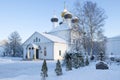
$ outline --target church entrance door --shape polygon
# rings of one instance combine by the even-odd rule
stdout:
[[[39,51],[40,50],[36,49],[36,59],[39,59]]]

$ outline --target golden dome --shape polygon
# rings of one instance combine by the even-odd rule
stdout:
[[[75,17],[72,19],[72,23],[78,23],[79,21],[78,17]]]
[[[71,13],[67,11],[64,15],[64,17],[65,19],[72,18],[72,14]]]
[[[61,13],[61,17],[65,17],[63,16],[67,13],[67,9],[63,9],[65,10]]]

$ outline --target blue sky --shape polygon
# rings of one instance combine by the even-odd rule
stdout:
[[[77,1],[77,0],[0,0],[0,41],[4,39],[7,39],[10,34],[14,31],[17,31],[20,35],[22,39],[22,43],[23,42],[36,31],[41,32],[46,32],[51,30],[52,28],[52,24],[50,21],[50,20],[53,15],[55,10],[55,14],[59,17],[57,18],[61,18],[61,12],[63,11],[64,5],[64,1],[66,2],[66,7],[67,5],[68,10],[72,10],[74,5],[75,1]],[[120,19],[120,0],[88,0],[91,1],[95,2],[99,5],[98,6],[104,9],[106,14],[108,17],[108,18],[104,27],[105,31],[105,35],[108,37],[111,37],[120,35],[120,25],[119,27]],[[78,0],[78,1],[82,1],[83,0]]]

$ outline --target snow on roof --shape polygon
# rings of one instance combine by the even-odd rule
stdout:
[[[114,37],[108,38],[108,41],[120,41],[120,36],[116,36]]]
[[[38,48],[38,45],[37,45],[33,43],[29,45],[33,46],[34,48]]]
[[[120,36],[114,36],[116,37],[111,37],[107,39],[120,39]]]
[[[66,30],[70,29],[68,25],[64,23],[60,24],[62,25],[57,26],[57,27],[52,29],[50,32],[61,31],[62,30]]]
[[[66,43],[66,41],[56,36],[46,33],[43,33],[35,32],[22,44],[24,45],[33,35],[37,33],[37,34],[41,35],[50,40],[54,42],[65,43]],[[36,46],[34,44],[31,45]]]
[[[66,43],[66,41],[56,36],[50,35],[52,34],[44,33],[40,33],[40,34],[54,42]]]

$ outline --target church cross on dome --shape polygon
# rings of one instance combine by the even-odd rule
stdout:
[[[64,0],[64,9],[66,9],[66,2]]]
[[[61,15],[61,17],[64,17],[65,13],[68,12],[66,8],[66,2],[64,2],[64,9]]]

